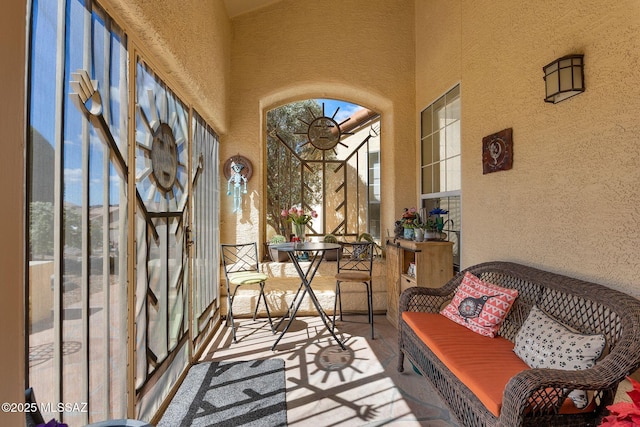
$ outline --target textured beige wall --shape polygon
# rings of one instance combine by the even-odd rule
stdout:
[[[4,205],[0,212],[0,288],[0,335],[3,349],[0,353],[0,402],[22,402],[24,398],[25,378],[24,283],[24,185],[25,95],[26,4],[26,0],[17,0],[4,5],[0,18],[0,26],[4,34],[0,38],[0,50],[3,60],[0,64],[0,91],[3,95],[3,100],[0,104],[0,122],[2,126],[2,132],[0,164],[0,180],[4,183],[3,188]],[[0,414],[0,426],[23,426],[25,422],[24,413],[5,413],[3,410]]]
[[[456,77],[462,82],[462,190],[463,223],[462,266],[495,259],[516,261],[604,283],[636,296],[640,295],[638,248],[640,244],[640,92],[640,1],[603,2],[595,0],[526,2],[509,0],[459,1],[452,2],[417,0],[417,11],[425,14],[444,7],[459,15],[443,22],[433,19],[417,30],[417,54],[430,56],[430,47],[437,53],[436,58],[418,58],[416,76],[430,76],[418,82],[416,106],[425,106],[450,87]],[[544,89],[542,67],[557,58],[570,53],[584,53],[586,92],[556,105],[543,103]],[[513,128],[514,164],[512,170],[482,176],[481,138],[508,127]],[[439,47],[432,47],[434,39],[459,42],[459,48],[453,44],[450,59]],[[435,68],[451,70],[452,76]]]
[[[398,0],[304,1],[285,0],[265,8],[232,19],[233,37],[231,53],[232,73],[230,105],[230,130],[222,140],[221,160],[239,153],[249,158],[254,166],[254,177],[249,184],[249,193],[245,198],[242,215],[231,214],[231,198],[223,196],[222,211],[222,241],[263,241],[264,226],[260,215],[264,202],[263,158],[264,152],[263,118],[265,111],[290,101],[312,97],[326,97],[342,99],[365,106],[382,114],[382,133],[381,140],[383,189],[382,194],[382,226],[391,228],[402,207],[415,204],[415,179],[414,60],[413,1]]]
[[[460,52],[461,48],[461,35],[460,28],[461,24],[460,1],[456,0],[417,0],[415,10],[416,42],[416,107],[417,111],[416,136],[416,141],[419,141],[420,127],[419,115],[421,111],[452,87],[460,82],[461,62]],[[416,189],[420,193],[420,185]]]
[[[190,105],[198,111],[218,133],[226,133],[228,126],[227,101],[229,88],[231,24],[227,16],[223,0],[184,0],[180,1],[168,0],[104,0],[105,8],[126,30],[138,49],[141,49],[144,59],[152,64],[161,77]]]

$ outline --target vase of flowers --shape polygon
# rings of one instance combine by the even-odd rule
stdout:
[[[292,222],[292,230],[295,236],[295,241],[299,241],[304,242],[306,238],[306,227],[312,224],[312,220],[318,216],[317,212],[314,209],[307,213],[300,207],[295,207],[295,206],[288,209],[282,209],[281,215],[288,222]]]
[[[292,223],[293,231],[294,234],[298,241],[303,242],[306,240],[306,224],[302,224],[293,222],[295,223]]]

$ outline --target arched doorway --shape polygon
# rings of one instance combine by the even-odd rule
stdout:
[[[297,101],[267,111],[266,128],[266,179],[267,195],[266,208],[267,239],[274,235],[283,234],[287,239],[291,233],[290,226],[281,215],[282,210],[296,206],[308,211],[316,211],[319,215],[308,227],[307,236],[313,239],[321,239],[328,234],[354,238],[364,233],[369,233],[375,238],[380,239],[380,114],[364,107],[341,100],[316,98]]]

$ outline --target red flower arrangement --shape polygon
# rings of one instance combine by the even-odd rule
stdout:
[[[640,383],[627,376],[634,389],[628,392],[627,393],[633,402],[620,402],[607,406],[607,408],[610,412],[610,414],[602,419],[600,426],[619,427],[640,426]]]
[[[318,218],[318,214],[314,209],[309,213],[305,213],[302,208],[293,206],[289,210],[285,209],[282,210],[281,214],[286,220],[296,224],[303,225],[307,224],[311,225],[313,219]]]

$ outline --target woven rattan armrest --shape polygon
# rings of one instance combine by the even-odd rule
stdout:
[[[568,394],[573,390],[598,390],[598,400],[610,401],[615,393],[616,386],[612,388],[612,381],[607,376],[609,370],[600,366],[589,369],[577,371],[571,371],[552,369],[534,369],[523,371],[511,378],[506,387],[503,396],[503,403],[499,419],[501,425],[510,426],[523,424],[525,414],[533,410],[541,414],[553,414],[558,412]],[[532,402],[536,402],[535,409],[532,409]]]
[[[408,288],[401,294],[399,302],[399,316],[405,311],[422,312],[439,312],[443,307],[444,303],[452,299],[463,276],[459,276],[451,280],[444,286],[438,288],[416,287]]]
[[[623,376],[628,375],[638,368],[638,355],[640,351],[640,345],[638,341],[638,322],[637,310],[631,309],[625,317],[628,326],[634,325],[622,332],[614,348],[593,367],[589,369],[578,370],[534,369],[522,372],[513,377],[506,386],[503,396],[503,404],[500,420],[508,420],[516,425],[521,422],[524,412],[530,404],[532,396],[543,393],[550,388],[563,389],[567,392],[575,389],[582,390],[597,390],[599,403],[601,407],[612,403],[619,382]],[[551,410],[553,405],[550,403],[545,409]]]

